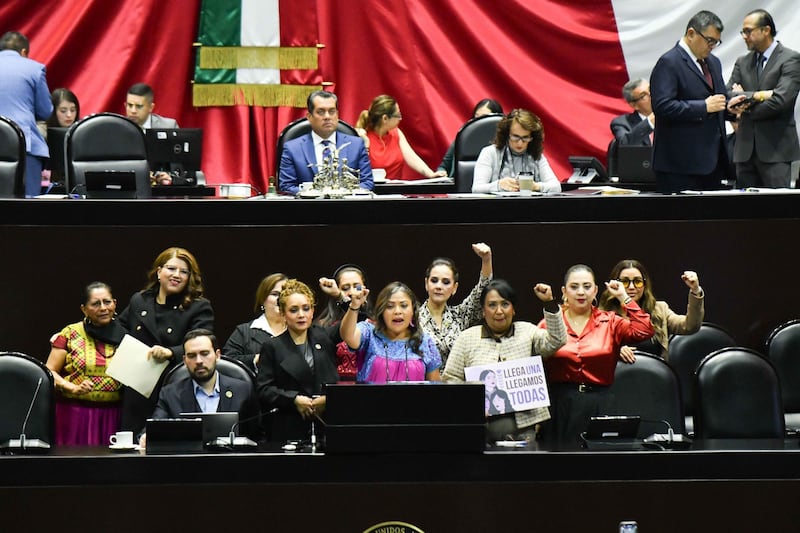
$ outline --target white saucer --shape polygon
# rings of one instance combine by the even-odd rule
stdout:
[[[108,448],[115,451],[135,451],[139,449],[139,445],[124,445],[112,444],[108,446]]]

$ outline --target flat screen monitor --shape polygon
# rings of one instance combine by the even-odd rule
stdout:
[[[652,146],[639,146],[623,145],[618,147],[617,152],[617,174],[621,183],[651,182],[655,182],[655,175],[651,163],[653,150]]]
[[[164,171],[172,173],[180,178],[194,178],[196,172],[200,170],[202,155],[202,145],[203,131],[199,128],[156,129],[145,130],[146,146],[148,160],[151,171]]]
[[[56,182],[63,185],[66,173],[65,170],[65,137],[69,128],[59,127],[48,127],[47,132],[47,139],[49,150],[49,162],[48,166],[51,171],[51,182]]]

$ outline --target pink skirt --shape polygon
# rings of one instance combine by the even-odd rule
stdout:
[[[110,436],[119,430],[121,415],[121,403],[83,402],[69,399],[59,398],[56,404],[55,438],[57,446],[95,446],[108,445]]]

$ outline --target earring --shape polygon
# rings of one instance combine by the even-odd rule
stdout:
[[[260,311],[264,312],[265,310],[265,308],[263,304],[259,306]]]
[[[598,307],[599,305],[596,295],[593,299],[592,304],[594,307]]]
[[[90,325],[91,323],[91,321],[88,316],[85,316],[83,322],[85,323],[83,324]]]

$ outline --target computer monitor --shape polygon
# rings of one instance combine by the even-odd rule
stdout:
[[[181,179],[185,179],[187,184],[195,184],[196,172],[200,170],[202,155],[202,145],[203,131],[199,128],[160,129],[153,128],[145,131],[147,156],[151,171],[164,171],[174,173],[173,184],[180,184]]]
[[[69,128],[61,127],[48,127],[47,132],[47,139],[49,150],[49,168],[51,171],[51,182],[60,184],[62,189],[64,189],[64,185],[66,173],[65,166],[65,137]]]

